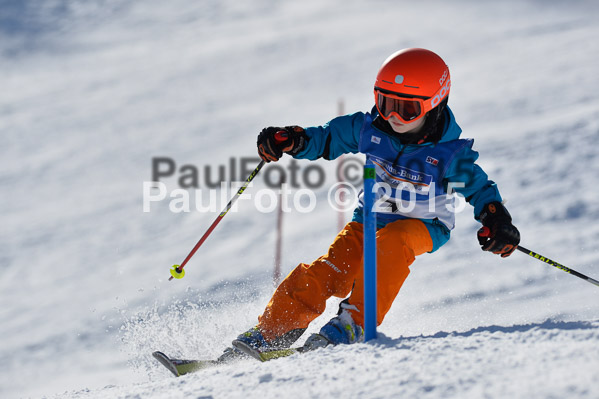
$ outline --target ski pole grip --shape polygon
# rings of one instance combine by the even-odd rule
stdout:
[[[478,236],[483,237],[489,237],[491,232],[489,228],[485,226],[478,230]]]
[[[288,138],[288,132],[284,130],[279,130],[281,131],[277,131],[274,136],[276,142],[280,144],[281,143],[285,142]]]

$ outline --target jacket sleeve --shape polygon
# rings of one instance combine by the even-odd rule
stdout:
[[[469,203],[474,207],[474,215],[477,220],[484,206],[489,203],[494,201],[503,202],[496,183],[489,179],[487,175],[480,166],[475,163],[478,158],[479,153],[466,146],[458,155],[454,160],[446,172],[444,184],[447,190],[451,186],[454,191],[464,196]]]
[[[305,159],[314,160],[319,158],[323,158],[329,160],[335,159],[345,153],[357,153],[359,149],[358,147],[360,134],[365,118],[362,112],[352,114],[338,117],[321,126],[309,127],[305,129],[308,139],[304,148],[294,157],[300,159]]]

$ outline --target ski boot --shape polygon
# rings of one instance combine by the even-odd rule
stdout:
[[[330,345],[347,344],[351,344],[359,342],[363,342],[364,336],[363,328],[355,323],[350,315],[347,311],[343,310],[339,315],[333,318],[326,324],[325,324],[317,334],[312,334],[305,342],[304,347],[308,350],[312,350]]]

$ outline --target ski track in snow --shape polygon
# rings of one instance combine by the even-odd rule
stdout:
[[[164,156],[199,167],[229,165],[229,158],[254,156],[255,134],[266,125],[320,125],[335,116],[338,99],[344,99],[346,112],[367,111],[372,107],[372,83],[381,61],[398,48],[417,46],[435,49],[448,62],[452,75],[451,106],[466,137],[474,137],[480,165],[496,181],[523,238],[522,245],[592,277],[599,278],[597,175],[599,131],[599,26],[599,5],[593,1],[434,2],[402,4],[390,1],[273,2],[187,1],[130,3],[119,0],[54,0],[40,3],[7,1],[0,8],[0,131],[2,135],[0,181],[0,299],[0,353],[6,364],[0,378],[0,397],[118,398],[225,397],[278,397],[569,398],[599,398],[599,291],[592,285],[519,253],[505,260],[479,251],[471,207],[459,214],[451,242],[436,253],[418,258],[375,342],[328,349],[267,363],[246,361],[175,379],[149,356],[156,349],[177,357],[216,358],[235,336],[255,323],[271,294],[275,214],[260,214],[248,202],[231,211],[188,265],[186,280],[167,282],[168,267],[181,260],[213,220],[216,212],[171,213],[166,202],[152,205],[151,213],[142,213],[142,182],[151,179],[151,157]],[[326,188],[334,182],[335,162],[316,161],[327,171],[327,186],[317,192],[318,205],[311,214],[285,214],[284,273],[323,254],[336,233],[337,214],[326,205]],[[302,339],[333,317],[338,299],[331,299],[326,313],[316,320]],[[164,180],[170,189],[177,188],[177,176]],[[264,185],[262,172],[250,193]]]

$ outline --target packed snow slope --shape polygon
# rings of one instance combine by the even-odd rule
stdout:
[[[220,170],[241,180],[240,158],[255,157],[255,136],[265,125],[321,125],[337,115],[340,98],[347,112],[371,110],[372,87],[378,67],[389,54],[404,47],[426,47],[440,53],[453,73],[450,104],[466,137],[474,137],[480,164],[499,185],[525,246],[595,278],[599,277],[598,143],[599,139],[599,5],[596,1],[408,2],[229,0],[182,1],[56,0],[42,2],[0,1],[0,160],[0,301],[0,358],[0,397],[108,398],[113,397],[421,397],[425,398],[536,397],[598,398],[599,390],[599,288],[517,252],[507,260],[480,251],[475,235],[478,225],[469,206],[459,214],[451,242],[436,253],[418,258],[375,342],[329,349],[263,364],[246,361],[175,379],[149,356],[156,349],[179,357],[214,358],[241,332],[253,325],[271,295],[276,212],[261,213],[249,198],[229,213],[188,265],[185,279],[167,282],[169,266],[181,262],[221,209],[172,213],[168,197],[143,211],[143,182],[152,180],[152,158],[167,157],[175,161],[177,174],[162,179],[169,191],[180,188],[181,166],[196,166],[201,193],[186,189],[194,197],[206,197]],[[337,213],[327,204],[327,190],[335,181],[335,162],[301,162],[294,194],[310,185],[308,167],[315,164],[326,172],[326,181],[315,190],[316,208],[304,214],[296,207],[284,214],[283,273],[324,253],[337,231]],[[257,193],[277,171],[267,166],[247,193]],[[329,309],[308,331],[317,331],[334,313],[337,300],[331,300]],[[281,162],[291,179],[289,159]]]

